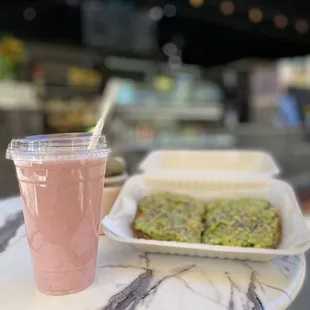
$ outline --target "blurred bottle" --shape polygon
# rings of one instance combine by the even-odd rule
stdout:
[[[191,75],[187,73],[180,73],[177,78],[176,80],[174,93],[173,100],[177,105],[186,105],[189,98],[192,87],[192,84],[193,80]]]
[[[296,126],[294,127],[301,125],[301,116],[299,112],[298,104],[296,98],[291,94],[289,89],[285,89],[278,95],[276,105],[277,105],[277,109],[276,114],[274,120],[275,125],[280,127],[287,126]]]

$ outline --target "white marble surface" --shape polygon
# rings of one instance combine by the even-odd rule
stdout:
[[[21,201],[18,197],[0,202],[0,310],[109,310],[136,309],[165,310],[207,309],[216,310],[220,309],[237,310],[263,310],[286,309],[298,293],[303,283],[306,268],[304,256],[284,257],[269,263],[259,263],[201,258],[142,253],[129,245],[125,246],[111,241],[104,237],[100,239],[96,279],[93,285],[84,291],[76,294],[59,297],[44,296],[36,291],[32,271],[25,230],[21,220]]]

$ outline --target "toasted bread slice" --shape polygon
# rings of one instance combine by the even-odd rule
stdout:
[[[140,230],[136,229],[135,226],[136,221],[139,217],[143,215],[143,213],[138,207],[138,210],[136,214],[135,218],[132,225],[133,233],[134,237],[140,239],[145,239],[150,240],[151,238],[145,234],[145,233]]]
[[[282,236],[282,232],[281,219],[279,214],[278,217],[279,215],[279,219],[275,235],[275,241],[273,245],[272,246],[273,249],[277,249],[279,246],[281,242]]]

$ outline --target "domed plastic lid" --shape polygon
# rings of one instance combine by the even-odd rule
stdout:
[[[44,135],[30,136],[20,139],[13,139],[9,145],[6,154],[6,158],[16,161],[28,161],[35,162],[69,160],[83,160],[85,159],[105,157],[109,154],[110,150],[107,148],[105,136],[101,135],[95,136],[90,133],[68,133],[66,134],[56,134]],[[92,148],[89,147],[92,142],[93,145],[95,140],[96,146]]]

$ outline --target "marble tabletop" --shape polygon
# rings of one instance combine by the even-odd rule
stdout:
[[[106,310],[139,309],[162,310],[210,309],[215,310],[225,309],[232,310],[262,310],[285,309],[289,306],[300,290],[304,280],[306,267],[304,256],[281,257],[268,263],[249,262],[144,253],[140,252],[130,245],[116,243],[104,237],[100,238],[96,278],[94,284],[89,288],[80,293],[58,297],[46,296],[36,292],[21,209],[21,198],[12,198],[0,202],[0,310]]]

